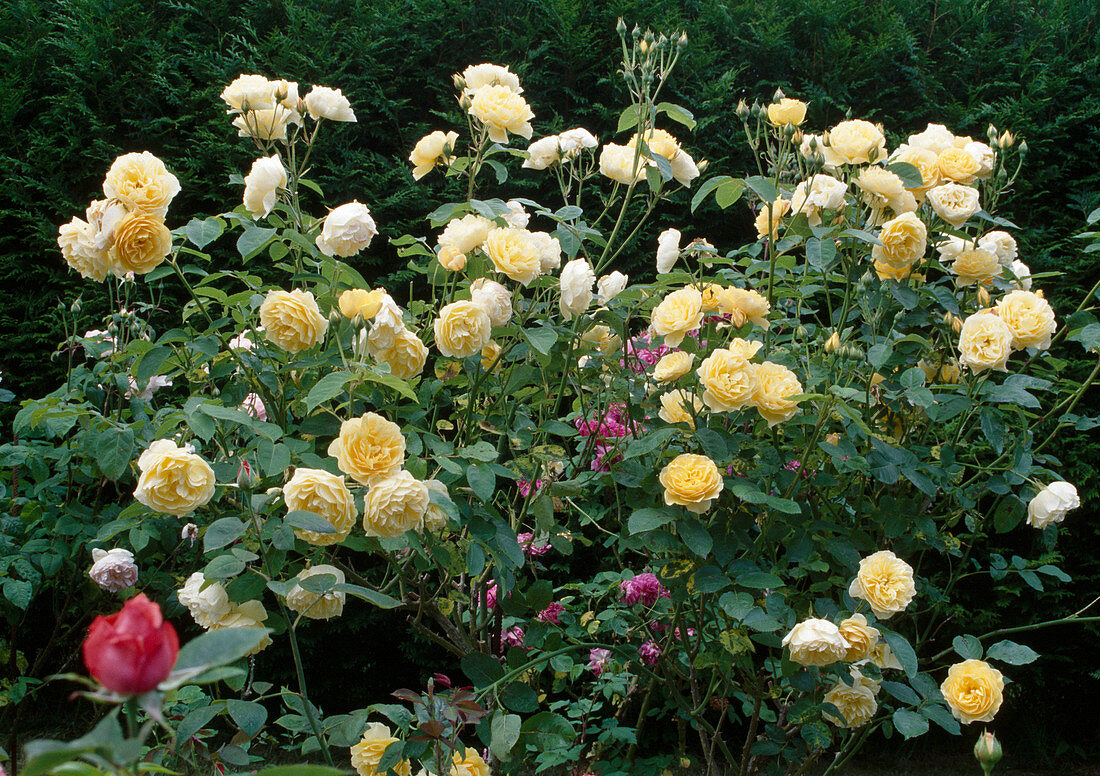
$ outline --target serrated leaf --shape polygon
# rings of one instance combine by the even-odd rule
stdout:
[[[927,719],[919,713],[905,709],[900,709],[895,711],[892,718],[895,728],[907,739],[917,737],[927,732],[929,728],[929,724]]]
[[[348,372],[338,371],[324,376],[311,388],[306,398],[306,406],[307,412],[311,412],[322,403],[328,401],[342,391],[347,382],[351,379],[352,375]]]
[[[239,237],[236,244],[236,248],[243,259],[248,259],[258,254],[275,236],[278,230],[271,228],[249,226]]]
[[[237,518],[228,517],[218,519],[205,530],[203,537],[203,544],[204,552],[210,552],[221,548],[235,541],[246,532],[247,526],[243,521]]]
[[[986,652],[986,658],[999,661],[1013,665],[1022,665],[1031,663],[1040,657],[1039,653],[1026,646],[1007,640],[1002,640],[990,646]]]
[[[201,250],[218,238],[223,233],[225,226],[224,222],[215,215],[206,219],[192,219],[185,227],[185,234],[189,241]]]
[[[982,658],[983,650],[980,641],[975,637],[969,634],[957,636],[953,639],[952,644],[955,651],[961,658],[965,660],[973,659],[977,660]]]

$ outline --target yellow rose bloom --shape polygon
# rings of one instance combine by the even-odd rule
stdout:
[[[937,161],[937,167],[943,179],[949,180],[962,184],[969,184],[976,180],[981,168],[974,156],[961,148],[948,148],[938,154]]]
[[[693,429],[695,428],[695,421],[694,416],[700,413],[703,409],[702,403],[692,392],[681,389],[677,389],[662,394],[660,398],[661,409],[658,413],[659,418],[670,424],[685,423]],[[688,406],[694,408],[689,411]]]
[[[329,445],[327,453],[337,459],[339,469],[362,484],[369,485],[375,480],[396,473],[403,466],[406,448],[405,440],[396,424],[373,412],[368,412],[363,416],[342,422],[339,436]]]
[[[753,371],[754,387],[751,402],[770,427],[790,419],[799,411],[797,401],[790,400],[789,397],[803,393],[803,388],[795,373],[783,365],[771,362],[765,362],[761,364],[752,364],[749,368]]]
[[[722,288],[719,294],[719,308],[722,312],[731,316],[731,321],[735,327],[740,328],[747,321],[765,330],[771,327],[767,317],[770,312],[770,304],[764,296],[752,289],[743,289],[735,287]]]
[[[704,283],[700,289],[702,300],[702,309],[707,312],[711,312],[719,309],[719,295],[723,287],[715,283]]]
[[[804,122],[807,111],[807,103],[796,99],[783,97],[778,102],[768,105],[767,112],[769,121],[776,126],[782,126],[786,125],[799,126]]]
[[[914,212],[906,212],[884,223],[877,237],[882,244],[872,246],[872,258],[876,265],[881,262],[897,269],[904,269],[906,275],[913,263],[923,258],[927,247],[927,228],[921,219]]]
[[[1013,331],[1002,318],[990,312],[972,314],[963,322],[959,342],[959,364],[976,373],[991,368],[1006,372],[1006,363],[1012,352]]]
[[[403,329],[394,336],[392,347],[374,353],[376,358],[390,367],[391,374],[402,379],[410,379],[418,375],[422,372],[428,353],[427,347],[423,343],[416,335],[406,329]]]
[[[686,287],[667,294],[651,313],[651,327],[654,334],[664,337],[664,345],[671,347],[678,347],[686,334],[693,330],[698,329],[702,321],[702,296],[697,289]]]
[[[838,163],[853,164],[863,164],[871,162],[883,162],[886,158],[886,142],[882,131],[873,124],[864,120],[856,119],[841,122],[827,133],[828,147],[837,157]]]
[[[490,342],[492,325],[489,316],[484,307],[473,302],[459,300],[443,307],[434,323],[435,344],[442,354],[449,357],[464,358],[479,353]]]
[[[385,776],[385,773],[378,773],[377,768],[387,747],[398,740],[392,736],[390,729],[382,723],[371,723],[367,727],[359,743],[351,747],[351,764],[359,776]],[[408,760],[401,760],[391,767],[400,776],[411,776],[411,766]]]
[[[678,380],[689,372],[694,362],[694,355],[683,351],[673,351],[662,356],[655,365],[652,374],[654,381],[662,383],[670,383]]]
[[[1007,325],[1012,332],[1012,347],[1016,349],[1030,348],[1048,349],[1057,326],[1052,308],[1040,293],[1019,290],[1009,292],[996,303],[994,311]]]
[[[497,84],[490,84],[479,88],[474,92],[469,111],[470,115],[482,122],[493,142],[504,144],[508,142],[509,133],[518,135],[529,140],[534,132],[530,122],[534,118],[534,114],[522,96],[516,93],[506,86]]]
[[[916,594],[913,571],[911,566],[899,558],[891,551],[883,550],[861,559],[858,573],[849,588],[849,594],[854,598],[866,600],[878,618],[884,620],[905,609]]]
[[[492,339],[481,351],[481,358],[480,362],[482,369],[486,370],[495,369],[502,350],[500,345]]]
[[[490,776],[490,769],[476,749],[467,747],[463,754],[455,753],[452,759],[452,768],[447,776]]]
[[[289,609],[309,619],[325,620],[341,616],[346,598],[346,593],[330,589],[322,594],[312,592],[300,586],[300,582],[311,577],[325,574],[334,576],[336,585],[345,583],[344,573],[334,566],[323,564],[302,570],[296,577],[296,584],[286,596],[286,604]]]
[[[773,241],[779,239],[778,231],[782,223],[782,218],[790,211],[791,205],[790,201],[779,197],[770,204],[766,203],[761,205],[754,222],[759,239],[769,235]]]
[[[526,287],[541,274],[542,263],[540,245],[527,230],[513,227],[490,228],[485,240],[484,248],[496,270]]]
[[[430,501],[430,496],[432,492],[449,497],[448,489],[442,482],[436,479],[431,479],[423,481],[429,492],[429,501],[423,517],[423,527],[425,531],[437,532],[446,527],[448,520],[448,515],[442,507]]]
[[[913,265],[896,266],[884,261],[875,261],[873,266],[877,275],[880,280],[890,280],[901,281],[911,276],[913,269]]]
[[[149,214],[164,216],[172,200],[180,190],[179,180],[168,171],[163,162],[151,153],[145,151],[138,153],[129,153],[118,157],[109,169],[103,184],[103,190],[107,198],[120,201],[130,209],[143,211]]]
[[[138,462],[140,473],[134,496],[141,503],[154,511],[181,517],[208,503],[213,497],[215,490],[215,475],[209,464],[188,447],[180,448],[171,439],[161,439],[153,442],[139,457]]]
[[[171,252],[172,244],[171,234],[160,215],[136,210],[127,215],[119,222],[114,235],[114,243],[110,248],[108,254],[112,272],[120,278],[130,271],[137,275],[144,275],[160,265]]]
[[[695,514],[700,514],[709,509],[713,501],[718,498],[724,486],[723,480],[715,463],[708,456],[693,454],[680,454],[660,471],[659,479],[664,489],[664,500],[667,505],[682,505]]]
[[[645,135],[645,144],[648,148],[649,156],[657,155],[671,161],[680,153],[681,149],[679,144],[675,137],[663,129],[652,129]],[[636,132],[628,142],[627,147],[637,149],[639,136]]]
[[[298,538],[314,546],[326,546],[342,542],[349,535],[357,514],[353,497],[346,485],[343,476],[335,475],[323,470],[298,467],[290,480],[283,488],[283,495],[288,511],[306,511],[315,513],[329,521],[335,529],[336,533],[322,533],[296,528],[292,529]]]
[[[954,259],[949,269],[956,277],[955,281],[957,286],[962,287],[978,284],[991,285],[994,277],[999,275],[1001,266],[993,252],[980,248],[974,248],[968,244]]]
[[[960,228],[969,218],[981,209],[979,192],[975,189],[952,182],[948,182],[934,187],[927,192],[928,201],[934,212],[956,229]]]
[[[635,147],[607,143],[602,147],[599,159],[600,172],[604,176],[624,185],[638,182],[644,178],[647,165],[653,164],[643,155],[638,155]]]
[[[236,628],[248,628],[263,627],[268,615],[266,610],[261,601],[257,600],[250,600],[239,604],[232,604],[228,612],[210,625],[208,630],[213,631]],[[254,655],[265,649],[273,643],[270,634],[266,634],[263,638],[247,655]]]
[[[1002,705],[1004,682],[1002,673],[981,660],[971,659],[950,666],[947,676],[940,689],[954,716],[963,724],[992,721]]]
[[[850,686],[842,682],[838,683],[824,695],[824,702],[831,704],[840,711],[842,719],[827,713],[823,716],[840,727],[852,729],[861,727],[869,722],[877,711],[876,693],[878,685],[867,677],[857,676],[854,683]]]
[[[761,347],[762,343],[735,338],[728,348],[716,348],[701,364],[695,372],[704,388],[702,401],[712,412],[727,412],[739,410],[751,403],[756,387],[754,374],[749,361]]]
[[[938,155],[934,152],[927,149],[914,146],[901,146],[891,160],[897,163],[907,163],[916,167],[922,178],[922,182],[920,186],[908,188],[918,202],[923,200],[928,190],[940,184],[941,180],[938,165]]]
[[[790,660],[804,666],[826,666],[843,660],[848,647],[837,626],[829,620],[817,618],[810,618],[796,624],[780,643],[789,649]]]
[[[911,212],[916,210],[917,204],[914,195],[904,188],[903,182],[897,174],[880,167],[874,166],[864,168],[855,182],[861,192],[862,200],[878,214],[888,208],[896,214]]]
[[[328,327],[328,321],[321,313],[312,293],[301,289],[289,291],[276,290],[268,293],[260,307],[260,320],[266,339],[277,347],[290,353],[297,353],[316,345],[323,339]]]
[[[60,227],[57,241],[67,264],[85,278],[100,282],[104,280],[111,266],[107,248],[98,245],[91,225],[80,218],[74,217],[71,222]]]
[[[424,516],[430,502],[430,496],[426,484],[416,479],[406,470],[401,470],[392,476],[373,481],[364,502],[363,526],[368,536],[387,538],[397,538],[412,530],[421,531]]]
[[[847,662],[857,662],[871,658],[874,650],[880,639],[880,632],[867,624],[866,617],[862,614],[856,613],[841,622],[839,626],[840,633],[848,644],[848,648],[843,659]]]
[[[354,319],[357,315],[363,320],[369,320],[375,316],[381,307],[386,291],[381,288],[371,290],[361,289],[349,289],[341,293],[338,299],[338,304],[341,314],[348,319]]]
[[[453,131],[445,133],[441,131],[435,131],[420,139],[415,146],[409,157],[410,162],[414,165],[413,176],[415,180],[419,180],[430,172],[438,164],[446,166],[453,157],[453,151],[458,139],[458,133]]]

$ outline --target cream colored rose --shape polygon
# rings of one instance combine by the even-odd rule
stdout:
[[[930,189],[927,194],[928,201],[935,213],[955,228],[960,228],[969,218],[980,210],[979,194],[976,189],[954,183],[945,183]]]
[[[529,232],[529,238],[535,247],[539,262],[539,269],[541,274],[547,274],[557,270],[560,266],[562,252],[559,240],[546,232]]]
[[[597,304],[601,305],[605,305],[621,293],[627,286],[629,279],[628,275],[616,270],[599,278],[597,282]]]
[[[448,515],[444,508],[430,500],[432,492],[449,500],[450,498],[447,487],[436,478],[423,481],[429,493],[429,501],[423,517],[423,524],[424,530],[435,533],[446,527],[448,520]]]
[[[235,117],[231,123],[238,131],[238,137],[247,137],[265,141],[278,140],[287,140],[287,128],[290,123],[301,123],[300,117],[294,112],[289,111],[281,106],[271,109],[251,110]]]
[[[970,141],[962,149],[974,158],[978,168],[975,177],[980,180],[988,179],[991,175],[995,161],[995,154],[992,148],[988,145],[984,143],[975,141]]]
[[[561,160],[560,141],[558,135],[551,135],[535,141],[528,146],[527,157],[521,166],[524,168],[538,170],[543,170]]]
[[[756,216],[754,223],[757,231],[758,237],[763,238],[769,236],[774,241],[779,239],[779,228],[782,223],[782,217],[790,211],[791,205],[790,201],[779,197],[771,203],[763,203]]]
[[[1064,481],[1057,481],[1046,486],[1029,502],[1027,524],[1038,529],[1042,529],[1052,524],[1062,522],[1069,511],[1080,506],[1080,499],[1076,489],[1072,484]]]
[[[662,469],[659,475],[659,480],[664,489],[664,501],[666,505],[681,505],[696,514],[701,514],[709,509],[720,494],[724,487],[724,483],[716,465],[710,458],[704,455],[685,453],[677,456]]]
[[[658,413],[659,418],[670,424],[685,423],[694,430],[695,427],[695,416],[701,413],[703,409],[703,403],[692,392],[681,389],[676,389],[660,395],[661,408]]]
[[[304,99],[306,109],[314,119],[325,119],[342,122],[356,122],[356,118],[350,104],[349,100],[343,96],[341,90],[314,85]]]
[[[670,160],[671,171],[673,179],[685,187],[690,187],[692,182],[700,175],[700,167],[690,155],[685,150],[680,150],[680,152]]]
[[[492,326],[496,327],[506,325],[512,317],[511,295],[507,288],[498,282],[485,278],[479,278],[470,284],[471,301],[483,307],[488,315]]]
[[[817,618],[809,618],[798,623],[782,640],[782,645],[788,648],[791,661],[804,666],[826,666],[843,660],[849,646],[835,624],[828,620]]]
[[[908,188],[918,201],[923,201],[927,191],[941,183],[938,162],[938,155],[930,150],[914,146],[903,145],[897,149],[891,160],[896,163],[908,163],[915,167],[921,175],[922,182],[919,186]]]
[[[575,128],[565,131],[558,135],[558,142],[561,153],[567,159],[574,157],[584,149],[592,149],[598,147],[598,140],[592,133],[583,128]]]
[[[293,611],[309,619],[327,620],[341,615],[344,607],[346,596],[344,592],[335,590],[330,587],[323,593],[313,592],[303,587],[301,583],[309,578],[324,575],[331,575],[334,579],[331,585],[340,585],[345,583],[345,574],[333,565],[321,564],[304,569],[295,577],[295,585],[287,594],[285,599],[287,607]]]
[[[517,94],[523,93],[517,74],[511,72],[507,66],[500,66],[489,63],[481,64],[468,66],[463,72],[460,77],[467,93],[473,93],[485,86],[495,85],[505,87]]]
[[[902,665],[885,641],[880,641],[873,649],[871,653],[870,660],[881,670],[904,670]]]
[[[538,277],[542,270],[541,246],[539,241],[532,238],[532,233],[525,230],[511,227],[500,227],[490,229],[486,238],[484,247],[496,270],[527,287]]]
[[[288,182],[287,172],[277,154],[269,157],[262,157],[254,161],[249,174],[244,178],[245,186],[243,198],[245,207],[255,219],[265,217],[271,213],[275,206],[278,190],[287,188]]]
[[[658,246],[656,258],[656,267],[658,274],[665,274],[670,272],[680,254],[679,244],[681,237],[681,232],[673,227],[663,231],[658,238]]]
[[[465,267],[468,253],[482,246],[493,223],[477,214],[467,214],[461,218],[450,221],[437,239],[439,264],[448,270],[457,272]]]
[[[999,263],[1006,267],[1011,267],[1018,257],[1018,249],[1017,242],[1011,234],[998,230],[985,233],[978,241],[978,247],[991,252],[995,254]]]
[[[652,375],[654,380],[661,383],[670,383],[678,380],[689,372],[694,362],[694,355],[683,351],[672,351],[661,357],[654,366]]]
[[[101,588],[110,592],[116,592],[134,586],[138,580],[139,572],[132,552],[122,548],[114,548],[108,551],[95,547],[92,551],[93,563],[88,573],[91,579]]]
[[[956,286],[963,287],[977,284],[986,285],[991,285],[994,277],[1000,275],[1000,265],[995,254],[982,248],[975,248],[969,244],[955,257],[948,269],[956,276],[955,280]]]
[[[767,318],[770,312],[770,305],[766,298],[753,289],[743,289],[735,287],[722,288],[718,295],[719,309],[724,313],[730,315],[734,327],[739,328],[748,322],[766,330],[771,326]]]
[[[878,685],[867,677],[856,675],[852,686],[840,681],[824,695],[823,702],[831,704],[840,711],[842,719],[826,713],[824,717],[840,727],[852,729],[864,726],[873,718],[878,708],[876,696]]]
[[[171,439],[162,439],[153,442],[139,457],[138,462],[140,473],[134,495],[139,502],[156,512],[182,517],[207,504],[215,493],[215,478],[213,470],[207,462],[188,447],[180,448]]]
[[[354,319],[358,316],[364,321],[372,319],[380,310],[383,298],[386,294],[385,289],[378,288],[373,290],[359,289],[349,289],[341,293],[338,299],[338,306],[342,315],[349,319]]]
[[[180,190],[179,180],[169,172],[162,161],[148,151],[129,153],[118,157],[109,170],[102,186],[106,197],[123,203],[130,208],[164,216],[172,200]]]
[[[393,737],[388,727],[381,723],[372,723],[367,726],[360,742],[351,747],[351,764],[359,776],[386,776],[385,772],[379,773],[377,767],[386,749],[399,739]],[[393,771],[401,776],[411,776],[411,766],[408,760],[401,760],[392,766]]]
[[[953,665],[949,669],[947,677],[940,688],[944,698],[956,719],[964,724],[992,721],[1002,705],[1003,699],[1004,680],[1001,672],[980,660],[970,659]]]
[[[751,403],[756,389],[755,374],[749,361],[760,348],[763,343],[747,341],[736,337],[730,344],[730,348],[716,348],[701,364],[696,373],[704,389],[702,401],[711,410],[717,412],[727,412],[739,410]]]
[[[792,213],[805,213],[810,225],[819,225],[821,221],[821,210],[837,210],[844,207],[847,187],[843,182],[827,174],[819,173],[797,185],[791,197],[790,206]]]
[[[367,412],[363,416],[342,422],[339,436],[328,446],[327,453],[336,459],[340,470],[362,484],[369,485],[375,480],[389,476],[400,470],[404,463],[406,444],[400,429],[396,424],[373,412]]]
[[[469,113],[483,124],[493,142],[504,144],[508,142],[509,133],[530,139],[533,131],[531,124],[534,115],[524,98],[508,87],[500,84],[489,84],[474,90]]]
[[[664,345],[677,348],[689,332],[698,329],[702,321],[702,295],[696,288],[686,287],[669,293],[653,310],[651,316],[651,328],[654,334],[664,337]]]
[[[184,586],[176,591],[179,602],[189,610],[196,623],[205,629],[209,629],[231,612],[232,606],[224,587],[216,581],[204,586],[205,578],[202,572],[194,572],[186,580]]]
[[[754,386],[751,402],[770,427],[790,419],[799,411],[798,402],[788,398],[803,393],[802,385],[793,372],[783,365],[771,362],[765,362],[761,364],[754,364],[749,367],[753,373]]]
[[[483,759],[476,749],[467,747],[464,753],[454,753],[452,757],[452,768],[447,776],[490,776],[490,767]]]
[[[670,161],[680,153],[681,149],[679,144],[675,137],[665,130],[661,129],[652,129],[647,132],[645,138],[646,151],[649,156],[658,155]],[[639,136],[636,132],[627,143],[628,147],[634,149],[638,147]]]
[[[524,208],[522,203],[517,200],[510,200],[505,203],[508,209],[501,217],[505,221],[506,225],[517,228],[525,228],[528,224],[530,220],[530,216]]]
[[[1009,268],[1016,279],[1013,283],[1014,287],[1024,290],[1030,290],[1032,286],[1031,272],[1028,266],[1019,260],[1014,260]]]
[[[495,340],[490,340],[482,350],[480,356],[480,364],[483,370],[489,371],[491,370],[495,371],[497,367],[502,350],[500,345]]]
[[[298,353],[321,342],[327,330],[328,321],[321,313],[312,293],[301,289],[294,289],[290,291],[275,290],[268,293],[260,307],[260,320],[266,339],[281,349],[290,353]]]
[[[855,182],[862,193],[863,202],[875,211],[880,212],[888,208],[896,214],[908,213],[916,210],[917,205],[914,195],[905,188],[901,179],[898,175],[881,167],[871,166],[862,169]]]
[[[944,125],[929,123],[925,131],[908,137],[908,145],[914,147],[929,151],[937,155],[946,149],[954,147],[956,137]]]
[[[849,594],[854,598],[866,600],[877,617],[884,620],[905,609],[916,594],[913,571],[911,566],[899,558],[891,551],[883,550],[861,559],[857,575],[850,585]]]
[[[880,632],[867,624],[866,617],[862,614],[856,613],[841,622],[839,628],[841,635],[849,645],[844,657],[844,661],[853,663],[870,659],[880,639]]]
[[[263,76],[242,74],[223,90],[220,97],[229,107],[228,113],[236,113],[249,110],[270,109],[275,106],[275,99],[274,94],[275,84]]]
[[[591,343],[595,345],[601,354],[605,355],[609,355],[620,350],[622,343],[621,337],[605,325],[597,325],[585,332],[582,336],[583,341]]]
[[[367,350],[377,358],[384,352],[393,348],[399,336],[406,331],[401,310],[391,296],[387,293],[383,292],[380,297],[378,309],[374,314],[370,330],[367,336]]]
[[[299,467],[283,488],[283,495],[288,511],[306,511],[315,513],[326,519],[335,529],[335,533],[324,533],[294,528],[295,535],[300,539],[314,546],[326,546],[342,542],[349,535],[357,514],[353,497],[346,485],[343,477],[318,469]]]
[[[789,125],[798,126],[804,122],[807,110],[807,103],[796,99],[783,97],[778,102],[768,105],[767,114],[769,121],[773,124],[779,126]]]
[[[100,200],[91,202],[85,212],[87,226],[95,248],[106,251],[114,243],[117,227],[126,216],[128,212],[124,204],[115,200]]]
[[[800,144],[800,152],[806,159],[819,159],[824,165],[825,169],[831,172],[836,172],[837,168],[844,163],[844,158],[830,147],[826,145],[827,135],[818,135],[805,133]]]
[[[105,279],[111,264],[107,249],[98,247],[92,227],[81,219],[74,217],[71,222],[60,227],[57,241],[66,263],[83,277],[100,283]]]
[[[841,163],[852,164],[880,163],[886,160],[886,142],[882,131],[875,125],[864,120],[856,119],[842,122],[828,132],[828,147],[840,157]]]
[[[1013,332],[1003,319],[991,312],[973,314],[964,320],[960,334],[959,349],[959,364],[976,373],[988,369],[1006,371],[1006,363],[1012,352]]]
[[[475,302],[455,301],[443,307],[433,325],[436,346],[443,355],[456,358],[464,358],[479,353],[491,339],[492,324],[485,308]]]
[[[209,630],[214,631],[226,629],[263,627],[268,615],[261,601],[257,600],[252,600],[237,604],[230,604],[230,608],[227,613],[209,626]],[[265,634],[262,640],[246,655],[255,655],[272,644],[272,640],[269,634]]]
[[[453,131],[445,133],[437,130],[430,133],[419,140],[410,154],[409,159],[414,166],[412,173],[415,180],[419,180],[433,170],[436,165],[447,166],[453,158],[453,154],[458,138],[458,133]]]
[[[377,228],[368,208],[355,200],[333,209],[324,220],[322,231],[315,240],[320,252],[327,256],[349,257],[357,254],[368,247],[373,238],[377,233]]]
[[[374,353],[376,358],[389,366],[391,374],[402,379],[410,379],[420,374],[425,364],[428,353],[428,349],[416,335],[406,329],[403,329],[394,336],[392,347]]]
[[[425,513],[430,502],[430,497],[427,485],[405,470],[400,470],[391,476],[373,481],[365,499],[364,506],[363,526],[368,536],[387,538],[397,538],[412,530],[421,530]]]
[[[1009,292],[996,303],[994,311],[1007,325],[1013,334],[1012,345],[1013,349],[1033,348],[1046,350],[1050,347],[1052,336],[1056,330],[1057,326],[1052,308],[1040,293],[1021,290],[1015,290]]]
[[[560,294],[559,307],[565,320],[569,320],[586,312],[593,299],[593,288],[596,278],[591,266],[585,258],[579,258],[566,263],[562,270],[560,277]]]
[[[905,268],[907,275],[909,267],[924,256],[927,245],[927,227],[915,213],[909,212],[900,215],[883,224],[878,237],[881,245],[872,246],[872,259],[876,262],[882,262],[897,268]]]
[[[937,164],[942,179],[962,184],[969,184],[975,181],[981,169],[977,159],[965,150],[953,147],[944,150],[938,155]]]
[[[652,164],[647,158],[637,153],[636,149],[632,147],[607,143],[602,148],[599,159],[600,170],[601,174],[620,184],[627,185],[638,182],[644,178],[647,165]]]
[[[121,278],[131,271],[135,275],[144,275],[160,265],[171,252],[172,246],[172,237],[161,216],[136,210],[121,219],[115,230],[114,241],[108,252],[112,273]]]

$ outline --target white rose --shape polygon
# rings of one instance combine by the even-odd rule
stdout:
[[[327,256],[349,257],[357,254],[367,247],[377,232],[377,228],[368,208],[355,200],[335,208],[325,219],[321,234],[315,240],[320,251]]]
[[[1076,489],[1071,483],[1061,481],[1051,483],[1041,490],[1029,503],[1027,523],[1035,528],[1042,529],[1051,524],[1063,521],[1067,512],[1080,506],[1080,499]]]
[[[560,279],[560,308],[565,320],[570,320],[573,316],[582,314],[588,309],[593,297],[592,285],[597,281],[593,271],[587,260],[580,258],[568,262],[562,269]]]
[[[244,178],[245,186],[243,200],[246,208],[254,218],[265,217],[271,213],[275,205],[277,190],[286,188],[288,183],[287,172],[278,156],[278,154],[254,160],[250,173]]]
[[[527,150],[528,157],[522,164],[523,168],[538,170],[543,170],[560,160],[559,145],[559,136],[551,135],[540,139],[530,144]]]
[[[126,207],[120,202],[116,200],[101,200],[92,202],[86,210],[86,218],[92,234],[92,238],[96,248],[104,251],[113,244],[115,229],[127,213]]]
[[[924,132],[918,134],[910,135],[907,145],[931,151],[937,155],[948,148],[953,148],[955,143],[955,136],[944,125],[930,123]]]
[[[849,645],[842,635],[837,625],[827,619],[811,618],[798,623],[783,639],[781,645],[789,647],[791,660],[803,666],[826,666],[842,660],[847,652]]]
[[[988,179],[992,173],[995,157],[993,149],[985,143],[975,141],[971,141],[963,147],[964,151],[973,157],[979,168],[975,176],[979,179]]]
[[[485,86],[492,85],[499,85],[504,86],[517,94],[522,94],[523,90],[520,86],[518,75],[510,72],[507,66],[500,66],[489,63],[468,66],[460,76],[465,84],[466,93],[472,93]]]
[[[287,128],[290,123],[301,123],[300,118],[296,112],[292,112],[280,107],[270,109],[252,110],[237,116],[233,119],[232,124],[238,130],[238,137],[248,137],[263,140],[285,140],[287,136]]]
[[[523,228],[527,226],[530,220],[530,216],[525,210],[522,204],[515,200],[509,200],[506,204],[509,211],[502,216],[505,222],[510,226],[517,228]]]
[[[1018,247],[1015,238],[1007,232],[997,230],[988,232],[978,240],[978,247],[995,254],[1000,264],[1006,267],[1011,267],[1018,257]]]
[[[220,96],[223,101],[230,107],[227,113],[238,113],[248,110],[271,109],[275,106],[274,92],[275,84],[263,76],[242,74],[224,89]]]
[[[1032,286],[1031,272],[1028,266],[1018,259],[1012,262],[1009,268],[1012,273],[1016,276],[1017,280],[1016,284],[1023,290],[1030,290]]]
[[[673,227],[664,231],[659,235],[656,262],[656,267],[658,274],[665,274],[670,272],[680,254],[679,244],[681,237],[681,232]]]
[[[681,149],[670,161],[673,178],[682,185],[686,187],[690,187],[693,180],[701,174],[698,166],[690,155]]]
[[[598,141],[596,137],[586,129],[580,128],[574,128],[563,132],[557,136],[559,146],[562,155],[567,158],[575,156],[583,149],[589,149],[597,147]]]
[[[165,387],[171,387],[173,384],[172,379],[165,376],[159,375],[152,376],[143,389],[139,387],[134,377],[131,374],[128,378],[129,388],[124,394],[125,398],[132,398],[136,396],[148,401],[152,399],[154,393]]]
[[[619,183],[626,185],[639,181],[644,178],[646,165],[652,163],[637,153],[637,148],[609,143],[604,145],[599,158],[600,170],[601,174]]]
[[[356,122],[356,118],[347,98],[343,96],[340,90],[314,85],[305,99],[305,107],[314,119],[326,119],[344,122]]]
[[[93,564],[88,573],[92,580],[101,588],[110,592],[116,592],[133,586],[138,578],[138,569],[134,561],[133,552],[118,547],[107,551],[95,547],[92,551]]]
[[[844,205],[847,188],[846,184],[830,175],[822,174],[816,174],[811,179],[798,183],[791,198],[791,211],[795,213],[806,213],[811,224],[816,225],[820,223],[819,211],[824,209],[833,210],[840,209]]]
[[[506,287],[496,281],[486,278],[481,278],[474,281],[470,286],[471,300],[485,309],[493,327],[506,325],[512,316],[511,295]]]
[[[205,578],[202,572],[195,572],[186,581],[183,587],[177,591],[177,596],[181,604],[189,609],[197,624],[208,630],[224,617],[229,614],[232,608],[226,590],[220,583],[214,582],[204,588]]]
[[[628,282],[628,275],[618,271],[614,271],[611,273],[603,276],[598,280],[597,285],[598,294],[597,303],[601,305],[605,305],[611,300],[624,290]]]
[[[561,266],[561,248],[559,240],[546,232],[530,232],[529,236],[536,246],[540,260],[540,272],[545,275],[555,271]]]
[[[372,325],[367,337],[368,343],[368,351],[377,358],[384,352],[393,348],[396,339],[405,329],[402,312],[400,308],[388,293],[383,293],[378,311],[372,319]]]
[[[960,228],[969,218],[981,209],[978,191],[971,187],[953,183],[946,183],[931,189],[927,195],[928,201],[935,213],[955,228]]]

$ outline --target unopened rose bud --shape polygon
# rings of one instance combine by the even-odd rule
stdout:
[[[647,40],[643,40],[638,43],[638,47],[639,51],[643,54],[647,54],[649,50],[650,46],[649,42]]]
[[[1026,140],[1020,141],[1019,152],[1022,155],[1026,155],[1028,152],[1028,146]]]
[[[236,481],[239,488],[243,491],[250,491],[258,484],[258,479],[250,464],[247,460],[242,460],[237,474]]]
[[[284,81],[278,81],[273,95],[276,102],[280,103],[288,97],[289,91],[288,84]]]
[[[1002,758],[1003,754],[1001,745],[993,733],[986,731],[981,734],[974,748],[974,755],[987,776],[993,771],[994,767]]]
[[[198,537],[198,528],[196,524],[192,523],[188,523],[183,526],[181,533],[181,540],[189,540],[192,546]]]
[[[979,287],[977,294],[977,302],[983,307],[988,307],[990,300],[990,295],[988,291],[985,287]]]
[[[777,88],[773,95],[773,103],[779,103],[785,96],[785,95],[781,88]]]
[[[619,17],[617,22],[616,29],[617,33],[621,36],[625,36],[627,32],[627,27],[623,19]]]
[[[959,317],[949,313],[944,313],[943,320],[945,324],[950,326],[957,333],[961,332],[962,325],[962,321]]]
[[[70,308],[70,311],[75,314],[80,312],[82,308],[82,303],[81,298],[78,297],[72,304]]]
[[[738,104],[735,111],[737,116],[743,119],[747,118],[750,114],[750,109],[746,102],[742,98]]]
[[[837,351],[841,343],[838,331],[833,333],[827,340],[824,347],[827,353],[833,353]]]
[[[641,39],[643,33],[639,26],[636,24],[632,31],[632,37],[636,42]]]
[[[433,675],[434,683],[439,686],[445,688],[449,688],[452,686],[452,682],[447,675],[440,673],[434,673]]]
[[[458,73],[454,73],[452,77],[453,83],[456,89],[461,92],[466,89],[466,82],[462,75]]]
[[[987,137],[991,145],[996,144],[998,135],[998,131],[996,127],[990,122],[987,129]]]
[[[1000,136],[997,141],[998,146],[1003,149],[1008,148],[1015,144],[1015,137],[1011,131],[1005,130]]]
[[[678,47],[681,51],[687,47],[688,43],[688,37],[686,32],[682,32],[678,39],[677,43]]]
[[[704,159],[699,161],[696,165],[700,173],[706,172],[705,171],[709,165],[709,160]]]
[[[464,111],[468,111],[472,104],[472,98],[465,92],[463,92],[458,101],[460,106]]]

